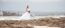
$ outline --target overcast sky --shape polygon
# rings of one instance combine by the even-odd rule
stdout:
[[[27,2],[29,5],[32,12],[65,12],[65,1],[63,0],[28,0]],[[7,10],[20,11],[25,11],[26,6],[25,5],[25,0],[0,0],[0,8],[3,8],[3,10]]]

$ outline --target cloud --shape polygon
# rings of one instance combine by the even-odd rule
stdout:
[[[21,2],[21,0],[2,0],[2,2]]]
[[[36,3],[41,2],[59,2],[63,0],[30,0],[30,2],[38,2]]]
[[[30,2],[28,1],[36,3],[37,1],[37,3],[44,2],[59,2],[64,0],[1,0],[4,2],[17,2],[15,3],[19,2],[26,1]]]

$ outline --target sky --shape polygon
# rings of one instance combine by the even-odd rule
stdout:
[[[61,12],[59,13],[65,12],[65,1],[63,0],[0,0],[0,8],[3,8],[3,10],[12,11],[19,11],[24,12],[26,8],[26,3],[29,4],[31,11],[32,12],[46,12],[50,13],[51,12],[56,12],[54,13],[59,12],[57,13]]]

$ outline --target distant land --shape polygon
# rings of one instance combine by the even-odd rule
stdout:
[[[31,11],[31,15],[36,16],[50,16],[51,15],[52,16],[57,15],[55,16],[61,15],[65,15],[65,12],[62,11],[56,12],[57,11],[53,12],[37,12]],[[22,11],[5,11],[4,14],[6,13],[6,14],[10,15],[19,16],[17,15],[22,16],[23,13],[26,13]],[[8,13],[7,14],[7,12],[8,12]]]

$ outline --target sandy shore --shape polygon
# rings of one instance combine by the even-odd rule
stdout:
[[[61,17],[60,19],[50,18],[43,19],[45,18],[43,18],[31,20],[0,20],[0,28],[35,28],[33,27],[37,28],[34,26],[40,26],[40,27],[41,28],[41,26],[47,26],[50,28],[54,27],[52,28],[59,28],[57,27],[64,28],[65,28],[65,17]]]

